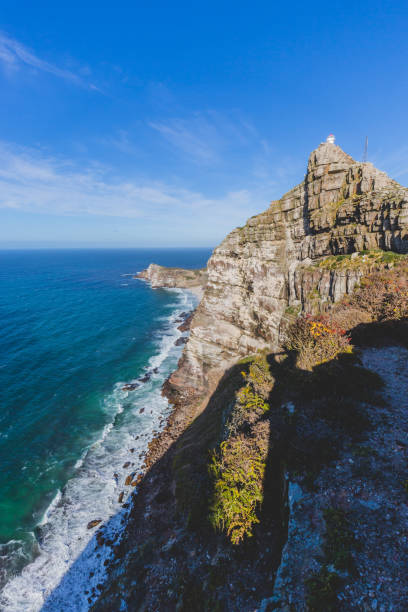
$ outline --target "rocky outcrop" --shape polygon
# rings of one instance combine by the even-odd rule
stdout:
[[[146,280],[150,283],[152,288],[183,288],[204,287],[207,281],[207,273],[205,268],[201,269],[187,269],[164,267],[153,263],[148,266],[148,268],[137,274],[135,278]]]
[[[323,258],[374,249],[391,250],[401,253],[408,253],[408,191],[371,164],[356,162],[339,147],[330,143],[322,143],[310,156],[304,180],[279,200],[273,201],[266,211],[249,219],[244,227],[234,229],[214,251],[207,265],[208,280],[202,301],[196,311],[191,326],[191,333],[177,371],[171,377],[172,396],[181,400],[206,390],[211,376],[217,377],[238,358],[266,347],[273,350],[279,347],[281,326],[288,308],[306,310],[311,304],[310,294],[317,283],[319,287],[318,303],[332,303],[354,288],[361,275],[360,270],[325,270],[316,266]]]

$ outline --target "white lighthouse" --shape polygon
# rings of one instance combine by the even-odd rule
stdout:
[[[327,143],[334,144],[335,142],[335,136],[333,134],[329,134],[326,140]]]

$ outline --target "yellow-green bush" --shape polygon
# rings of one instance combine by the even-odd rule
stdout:
[[[267,431],[260,428],[254,436],[248,435],[248,430],[253,433],[269,406],[267,400],[273,384],[273,380],[265,354],[259,353],[251,359],[247,372],[241,372],[245,383],[236,394],[236,401],[230,410],[226,424],[224,435],[226,439],[220,445],[219,450],[213,452],[209,469],[213,482],[213,496],[210,511],[210,521],[215,529],[224,532],[233,544],[238,544],[246,537],[251,537],[254,524],[260,522],[256,515],[263,498],[263,481],[267,449]]]
[[[237,398],[240,404],[247,410],[260,410],[265,413],[269,408],[269,406],[261,396],[253,391],[249,383],[237,393]]]
[[[236,438],[222,442],[218,453],[214,451],[209,469],[214,479],[214,496],[212,505],[210,509],[210,521],[217,530],[224,531],[232,543],[237,545],[247,536],[252,536],[253,525],[259,522],[256,512],[263,499],[263,481],[265,466],[261,451],[256,447],[246,444],[242,439]]]

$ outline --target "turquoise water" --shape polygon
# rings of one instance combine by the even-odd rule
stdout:
[[[81,471],[91,468],[82,465],[88,454],[100,482],[108,453],[119,453],[117,445],[124,444],[131,432],[134,440],[139,428],[147,438],[154,423],[139,415],[141,405],[148,405],[150,394],[153,408],[145,414],[156,421],[162,408],[159,390],[162,382],[177,362],[181,349],[174,347],[175,319],[181,311],[195,306],[194,297],[184,292],[156,290],[130,276],[153,262],[164,265],[194,268],[204,266],[210,254],[209,249],[135,250],[0,251],[0,571],[4,582],[42,553],[43,540],[56,538],[56,529],[48,526],[51,501],[62,508],[61,491],[65,496],[64,517],[68,504],[81,506]],[[122,384],[142,376],[150,364],[157,365],[153,379],[133,393],[123,393]],[[89,451],[97,443],[100,464]]]

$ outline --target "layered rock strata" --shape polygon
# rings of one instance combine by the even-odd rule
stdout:
[[[352,290],[361,276],[359,270],[325,270],[316,267],[316,263],[329,256],[354,253],[372,249],[392,250],[401,253],[408,253],[408,191],[371,164],[356,162],[339,147],[330,143],[322,143],[310,156],[304,180],[280,199],[272,202],[266,211],[249,219],[244,227],[234,229],[214,251],[207,265],[208,279],[203,298],[195,313],[191,327],[191,334],[178,368],[169,381],[173,397],[183,400],[206,390],[212,374],[220,374],[240,357],[266,347],[275,351],[279,345],[280,330],[287,308],[306,310],[310,303],[311,278],[319,277],[319,303],[332,303]]]

